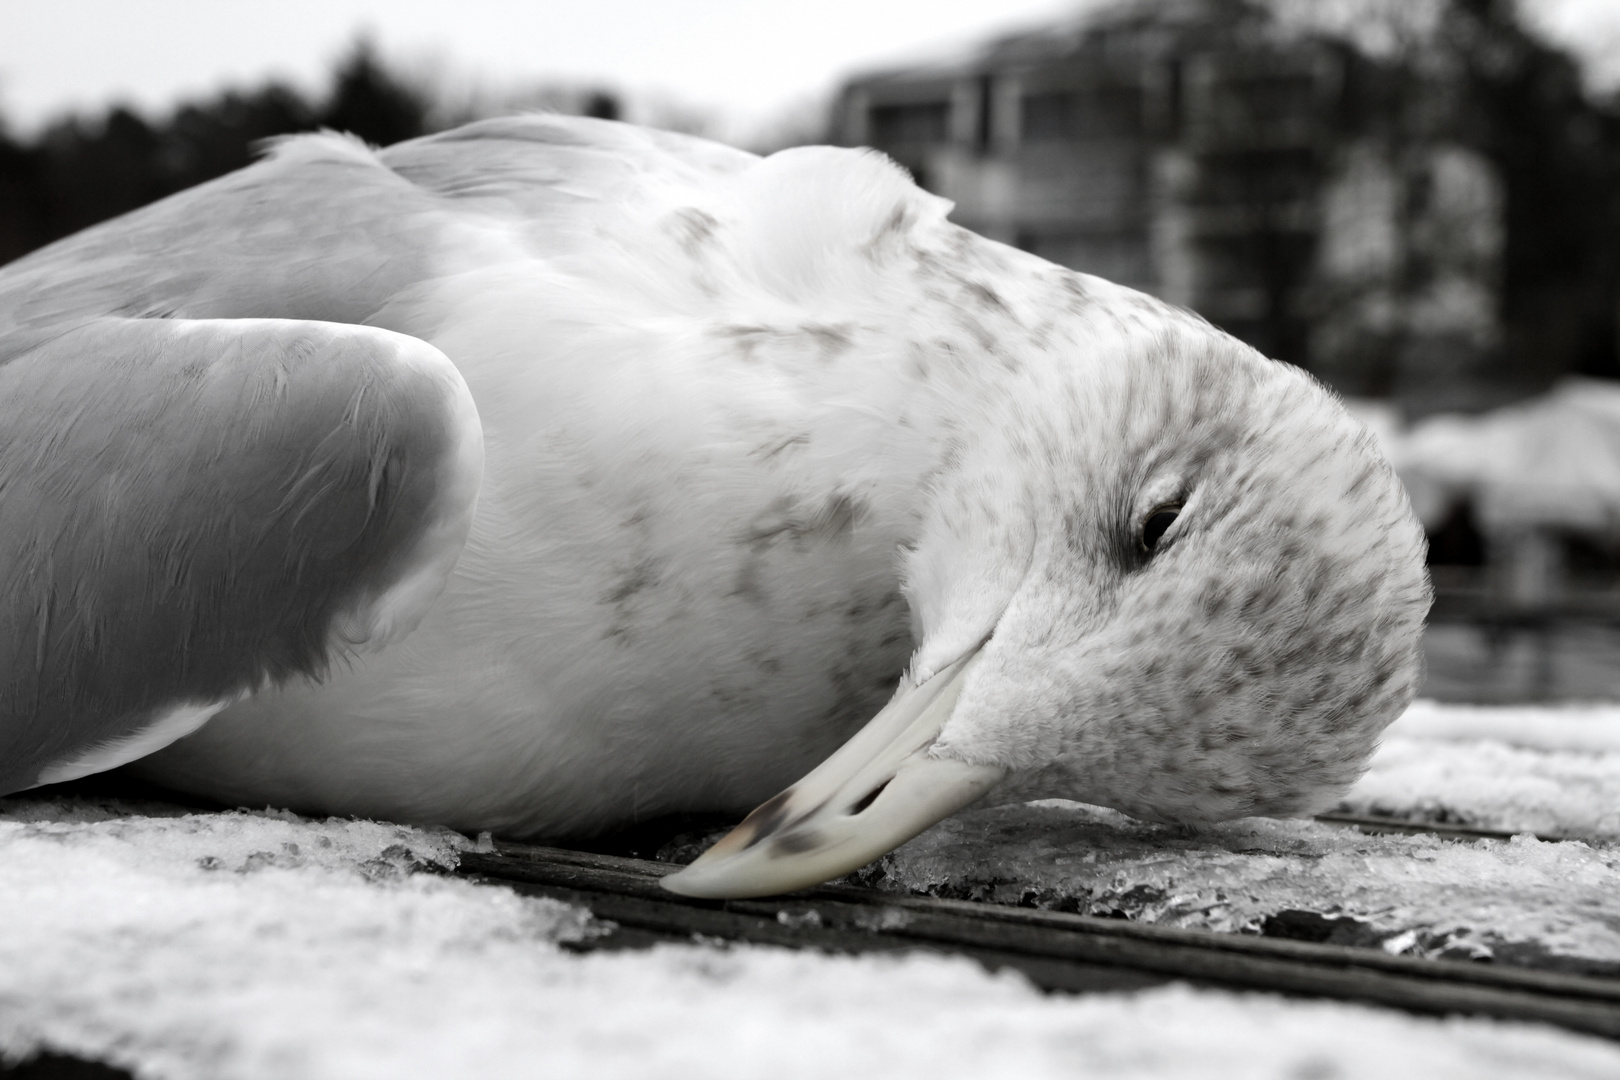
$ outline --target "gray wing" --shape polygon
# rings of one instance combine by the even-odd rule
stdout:
[[[390,302],[438,276],[463,271],[489,237],[511,237],[538,255],[592,239],[588,222],[597,207],[616,212],[654,177],[733,174],[759,159],[751,154],[692,138],[580,118],[529,116],[487,121],[375,151],[347,137],[328,134],[288,138],[261,162],[56,242],[0,269],[0,335],[51,328],[86,317],[285,318],[351,323],[373,322]]]
[[[378,164],[371,151],[349,139],[328,135],[300,139],[272,158],[75,234],[0,268],[0,335],[51,329],[95,316],[218,318],[264,317],[361,323],[396,294],[431,275],[444,219],[431,195]]]
[[[488,238],[510,237],[534,254],[589,240],[591,213],[632,197],[649,175],[701,177],[738,171],[758,159],[711,143],[601,122],[538,116],[485,122],[377,152],[335,134],[291,138],[263,162],[74,235],[0,269],[0,712],[0,792],[120,765],[183,734],[217,707],[270,682],[318,674],[357,637],[387,637],[385,624],[408,625],[431,600],[464,540],[482,463],[476,411],[445,357],[422,342],[350,323],[418,329],[402,299],[429,295],[434,279],[469,268]]]
[[[103,317],[40,340],[0,340],[0,763],[0,793],[110,767],[152,750],[153,729],[292,677],[317,677],[347,650],[409,629],[441,587],[466,536],[482,466],[481,433],[465,385],[445,356],[420,341],[379,329],[282,320],[134,320]]]
[[[481,204],[535,227],[574,223],[583,203],[623,204],[645,186],[735,174],[760,161],[756,155],[702,139],[612,122],[573,117],[529,115],[488,120],[391,146],[378,152],[377,159],[399,176],[426,191],[465,204]]]

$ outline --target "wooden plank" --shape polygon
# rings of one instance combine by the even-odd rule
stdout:
[[[811,947],[834,953],[942,951],[930,942],[891,934],[875,934],[855,919],[841,919],[824,904],[810,910],[733,911],[720,907],[696,907],[675,913],[663,900],[545,883],[507,881],[516,890],[563,900],[589,908],[597,917],[615,924],[614,932],[597,941],[571,945],[572,951],[592,951],[596,948],[642,947],[666,941],[719,940],[795,948]],[[1011,966],[1023,971],[1043,987],[1072,992],[1087,992],[1138,989],[1173,981],[1173,976],[1062,957],[1045,957],[980,943],[960,942],[950,951],[976,960],[993,970]],[[629,940],[614,940],[628,929]]]
[[[991,968],[1014,967],[1044,989],[1079,992],[1140,987],[1171,981],[1364,1002],[1429,1014],[1464,1013],[1551,1023],[1574,1030],[1620,1039],[1620,981],[1458,961],[1422,960],[1365,949],[1169,928],[1034,909],[891,894],[845,886],[830,886],[775,899],[719,901],[699,900],[666,893],[656,882],[677,867],[656,862],[526,845],[501,844],[491,853],[463,853],[461,873],[583,905],[634,935],[634,943],[702,937],[848,953],[925,949],[969,956]]]
[[[1539,841],[1552,843],[1569,842],[1594,842],[1582,837],[1568,835],[1494,829],[1449,823],[1411,821],[1390,817],[1327,812],[1314,815],[1314,820],[1330,825],[1354,827],[1363,831],[1379,834],[1434,835],[1443,838],[1463,841],[1482,839],[1508,840],[1514,836],[1528,833]]]

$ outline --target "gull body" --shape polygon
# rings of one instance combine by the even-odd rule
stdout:
[[[76,236],[0,270],[0,370],[54,348],[85,364],[133,334],[159,334],[164,364],[220,355],[237,333],[269,341],[244,371],[346,350],[391,357],[344,399],[366,409],[415,371],[399,398],[429,419],[378,421],[367,445],[409,481],[365,488],[367,528],[394,528],[399,556],[354,596],[340,567],[326,584],[275,585],[240,567],[219,579],[256,602],[311,586],[336,599],[298,623],[311,655],[279,666],[249,657],[202,688],[109,691],[108,719],[89,726],[37,688],[11,719],[12,788],[130,762],[145,776],[220,799],[542,837],[579,836],[667,812],[748,809],[826,758],[877,713],[914,734],[859,756],[858,771],[897,753],[843,803],[839,824],[904,803],[910,768],[959,770],[918,789],[951,793],[903,816],[911,833],[993,786],[1003,798],[1065,795],[1173,821],[1306,811],[1349,783],[1413,692],[1427,591],[1421,533],[1369,436],[1304,373],[1258,355],[1187,312],[967,233],[887,160],[869,152],[807,147],[767,157],[607,122],[533,117],[483,123],[377,152],[333,134],[284,141],[260,164]],[[740,847],[779,860],[827,831],[791,798],[755,820]],[[206,505],[175,505],[153,555],[184,565],[234,496],[220,489]],[[98,670],[141,624],[134,606],[92,605],[76,670]],[[178,424],[225,429],[248,422],[264,393],[191,407]],[[417,481],[425,487],[410,513],[378,500]],[[92,569],[51,593],[95,594]],[[83,406],[117,428],[118,400]],[[377,447],[428,430],[433,446]],[[281,567],[307,564],[296,532]],[[45,419],[83,426],[64,403]],[[147,443],[161,475],[166,440]]]

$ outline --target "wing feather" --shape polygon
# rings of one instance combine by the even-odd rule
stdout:
[[[284,318],[360,324],[396,293],[430,274],[444,224],[432,196],[379,164],[369,149],[343,136],[304,137],[265,161],[78,233],[21,258],[0,270],[0,335],[53,329],[87,317]]]
[[[466,538],[482,466],[481,433],[464,383],[444,355],[420,341],[379,329],[283,320],[108,320],[90,321],[0,362],[0,568],[0,793],[30,786],[45,772],[85,758],[116,766],[96,751],[121,742],[151,751],[137,736],[167,718],[297,677],[318,677],[347,652],[407,631],[442,587]]]

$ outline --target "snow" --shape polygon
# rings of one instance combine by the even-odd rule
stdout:
[[[12,1061],[43,1047],[118,1064],[152,1080],[489,1076],[817,1077],[864,1068],[902,1077],[1516,1077],[1620,1075],[1620,1046],[1554,1029],[1465,1018],[1428,1019],[1357,1006],[1171,987],[1133,994],[1041,995],[1016,975],[988,973],[966,960],[925,955],[846,957],[698,943],[634,952],[571,953],[564,945],[601,931],[583,911],[444,875],[471,841],[451,833],[275,813],[186,814],[147,806],[19,799],[0,802],[0,1047]],[[1604,921],[1620,880],[1620,849],[1610,843],[1454,842],[1255,819],[1197,831],[1150,826],[1095,808],[1050,803],[979,811],[944,823],[886,860],[884,884],[1006,899],[1110,906],[1145,921],[1251,931],[1286,911],[1314,912],[1354,939],[1412,952],[1529,949],[1598,963],[1620,958],[1620,934]],[[1612,837],[1620,778],[1620,708],[1477,710],[1421,705],[1398,724],[1347,805],[1421,818],[1434,815],[1589,836]]]
[[[1560,958],[1594,971],[1619,962],[1620,830],[1620,706],[1491,708],[1420,702],[1390,728],[1365,777],[1342,799],[1340,811],[1415,821],[1442,821],[1521,833],[1508,840],[1461,842],[1424,835],[1376,835],[1314,822],[1253,818],[1201,828],[1157,826],[1102,808],[1053,801],[960,814],[887,856],[863,879],[892,890],[1054,907],[1187,928],[1259,933],[1285,912],[1308,912],[1331,939],[1418,955]],[[1529,833],[1586,838],[1584,842],[1543,843]]]
[[[1620,753],[1620,707],[1613,704],[1563,704],[1552,706],[1517,706],[1513,708],[1451,704],[1420,700],[1385,731],[1385,742],[1407,740],[1469,742],[1490,742],[1548,750]]]
[[[1484,828],[1620,840],[1620,709],[1612,705],[1511,708],[1446,705],[1420,701],[1389,729],[1370,770],[1344,801],[1344,808],[1354,812],[1456,822]]]
[[[1353,942],[1380,942],[1396,953],[1492,956],[1497,945],[1533,946],[1564,957],[1620,962],[1613,896],[1620,895],[1620,851],[1595,850],[1583,844],[1546,844],[1524,835],[1509,841],[1460,843],[1423,836],[1376,836],[1316,823],[1252,819],[1193,830],[1136,823],[1114,812],[1075,804],[1051,802],[962,814],[884,858],[876,885],[892,890],[1051,907],[1178,927],[1229,932],[1261,932],[1270,917],[1301,911],[1357,923],[1343,928]]]
[[[1456,500],[1466,494],[1473,498],[1478,522],[1488,534],[1532,526],[1551,526],[1612,538],[1620,528],[1620,389],[1604,380],[1566,378],[1546,394],[1477,416],[1439,415],[1426,418],[1386,446],[1426,528],[1436,526]]]

